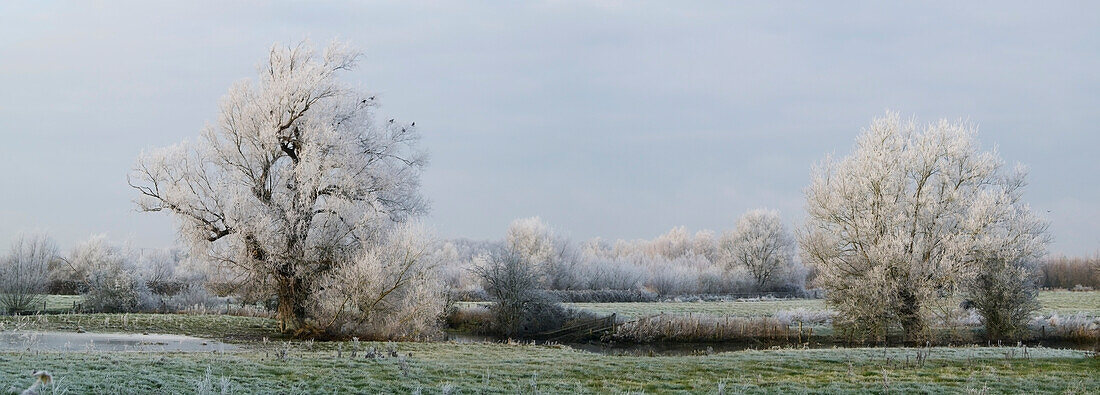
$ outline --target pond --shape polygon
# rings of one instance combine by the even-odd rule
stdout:
[[[109,333],[86,333],[39,331],[12,331],[10,332],[0,332],[0,351],[51,351],[55,352],[114,351],[145,352],[218,352],[233,350],[235,346],[212,340],[180,335]]]

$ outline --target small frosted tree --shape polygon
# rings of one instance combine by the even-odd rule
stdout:
[[[777,286],[794,273],[794,240],[784,226],[778,212],[774,210],[757,209],[748,212],[741,216],[736,225],[735,230],[725,236],[722,245],[730,265],[745,268],[755,281],[756,290],[765,290]]]
[[[49,278],[49,266],[59,258],[58,248],[52,239],[42,233],[37,235],[20,235],[12,244],[9,253],[5,256],[0,258],[0,303],[10,314],[32,309],[40,305],[44,300]]]
[[[1047,242],[1046,225],[1022,201],[1026,173],[1019,167],[1009,171],[995,152],[982,152],[975,140],[976,129],[969,124],[943,120],[926,125],[921,131],[913,121],[903,122],[896,113],[876,119],[859,137],[853,154],[838,161],[826,160],[815,172],[807,193],[807,224],[800,238],[803,261],[819,268],[818,281],[825,287],[830,302],[839,313],[838,324],[863,337],[882,338],[891,326],[899,324],[908,340],[925,336],[932,303],[956,294],[987,268],[984,262],[992,256],[1008,262],[1030,261],[1043,254]]]
[[[203,129],[197,144],[184,143],[141,155],[129,181],[139,194],[138,207],[142,210],[172,212],[193,254],[242,275],[246,282],[269,290],[278,298],[277,317],[283,332],[306,335],[318,329],[309,327],[308,302],[318,279],[356,257],[368,243],[384,239],[387,229],[425,211],[426,205],[419,193],[419,177],[426,158],[416,147],[419,136],[412,125],[394,121],[375,122],[372,111],[377,105],[373,96],[360,92],[337,79],[341,73],[354,67],[358,53],[337,42],[318,54],[308,43],[288,48],[274,45],[267,60],[259,68],[259,82],[238,82],[222,100],[217,123]]]

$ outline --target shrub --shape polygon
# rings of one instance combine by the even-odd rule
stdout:
[[[58,250],[55,243],[46,235],[21,235],[16,239],[7,255],[0,258],[0,303],[10,314],[32,309],[39,305],[43,302],[49,279],[49,266],[58,258]]]
[[[493,315],[490,331],[506,336],[515,337],[527,336],[561,327],[569,318],[569,313],[547,292],[539,287],[539,275],[534,263],[526,256],[510,248],[503,248],[495,251],[481,258],[479,264],[475,269],[482,280],[484,289],[493,303],[489,310]]]
[[[148,289],[141,280],[127,250],[121,247],[110,244],[104,235],[93,237],[74,248],[69,259],[71,276],[84,282],[85,294],[84,307],[92,311],[101,312],[133,312],[151,302]]]
[[[126,269],[120,265],[107,267],[104,271],[93,272],[88,281],[89,285],[84,301],[85,306],[93,311],[109,313],[120,312],[133,312],[138,310],[144,300],[141,296],[149,294],[148,289]]]
[[[321,279],[313,298],[314,314],[317,326],[339,336],[354,336],[371,339],[417,340],[435,338],[441,334],[440,325],[448,302],[437,270],[438,257],[431,255],[432,242],[423,229],[415,225],[401,224],[384,240],[368,249],[351,263],[343,265]]]
[[[973,280],[967,293],[973,307],[981,315],[987,338],[994,340],[1012,339],[1025,336],[1029,319],[1032,313],[1039,309],[1038,292],[1035,286],[1035,278],[1031,267],[1022,262],[1016,262],[1004,259],[990,258],[980,263],[983,267]]]

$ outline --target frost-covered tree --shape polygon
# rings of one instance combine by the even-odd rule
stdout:
[[[764,290],[779,285],[794,272],[795,241],[783,225],[778,211],[759,209],[747,212],[740,217],[734,230],[726,235],[721,243],[730,265],[747,269],[755,281],[755,285],[758,290]]]
[[[530,217],[515,220],[509,226],[506,237],[506,243],[509,248],[535,265],[540,265],[550,260],[555,253],[554,238],[553,232],[547,224],[538,217]]]
[[[859,137],[853,154],[840,160],[827,160],[816,170],[806,194],[808,216],[805,231],[799,236],[804,262],[819,268],[819,279],[832,305],[839,312],[838,323],[859,333],[881,338],[889,327],[899,324],[908,340],[924,335],[933,302],[952,296],[982,271],[984,260],[993,257],[1010,262],[1031,260],[1043,254],[1047,240],[1045,222],[1034,215],[1022,199],[1026,176],[1022,169],[1009,170],[995,152],[982,151],[975,139],[976,128],[970,124],[943,120],[923,126],[919,131],[914,121],[902,121],[896,113],[876,119]]]
[[[669,259],[673,259],[685,256],[692,252],[693,242],[692,237],[685,227],[680,226],[672,229],[668,232],[659,236],[652,241],[645,244],[645,252],[655,256],[661,256]]]
[[[366,244],[383,239],[388,228],[423,212],[427,208],[419,193],[419,178],[426,156],[415,147],[419,136],[412,125],[391,120],[376,122],[372,115],[377,104],[373,97],[339,81],[339,75],[354,66],[359,53],[335,42],[319,54],[308,43],[291,47],[273,46],[268,59],[259,68],[259,80],[236,83],[222,100],[217,124],[204,127],[197,142],[179,144],[141,155],[129,182],[141,194],[136,204],[144,211],[171,211],[194,255],[243,274],[247,282],[267,288],[278,298],[277,318],[286,333],[308,333],[308,302],[318,279],[356,257]]]
[[[506,247],[529,262],[538,271],[540,286],[547,289],[570,289],[576,287],[578,280],[576,276],[577,265],[582,258],[579,250],[574,247],[567,239],[556,236],[550,226],[538,217],[532,217],[514,220],[509,227],[505,241]]]
[[[49,279],[49,268],[59,257],[58,247],[51,238],[43,234],[28,235],[19,236],[12,244],[10,250],[6,256],[0,257],[0,304],[9,312],[18,312],[31,309],[41,304],[44,299]]]

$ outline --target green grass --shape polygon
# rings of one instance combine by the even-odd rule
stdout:
[[[83,302],[83,296],[77,295],[50,295],[46,297],[46,312],[63,312],[72,311],[75,306]]]
[[[352,343],[293,343],[285,359],[274,356],[283,343],[254,344],[243,351],[218,354],[110,353],[0,353],[0,386],[27,385],[27,371],[44,368],[54,373],[62,389],[72,393],[194,393],[207,379],[219,393],[223,377],[231,393],[409,393],[419,388],[425,393],[439,393],[447,385],[462,393],[609,393],[632,392],[661,393],[715,393],[722,384],[727,392],[912,392],[949,393],[984,390],[1013,393],[1088,392],[1100,386],[1100,360],[1078,351],[1031,349],[1026,357],[1020,348],[933,348],[925,365],[915,365],[917,349],[857,349],[745,351],[693,357],[641,357],[596,355],[563,347],[500,344],[394,343],[402,358],[367,359],[361,354],[351,358]],[[359,349],[386,345],[363,343]]]
[[[43,300],[46,304],[37,303],[28,310],[35,312],[43,312],[43,307],[45,313],[54,313],[69,312],[73,311],[75,307],[83,301],[83,296],[77,295],[46,295]]]
[[[366,359],[363,352],[372,347],[383,350],[392,344],[345,342],[286,342],[279,339],[272,319],[205,315],[125,314],[67,314],[38,316],[0,317],[3,330],[85,330],[95,332],[148,332],[182,334],[221,339],[237,344],[238,350],[223,353],[47,352],[0,352],[0,390],[13,385],[24,388],[30,383],[29,372],[36,369],[50,370],[59,381],[59,389],[71,393],[194,393],[208,382],[213,392],[220,392],[223,380],[231,393],[409,393],[419,388],[425,393],[440,393],[447,385],[461,393],[610,393],[633,392],[658,393],[716,393],[720,385],[728,392],[771,393],[904,392],[951,393],[978,391],[1017,393],[1088,393],[1100,386],[1100,359],[1083,351],[1029,348],[1026,356],[1021,348],[933,348],[925,364],[915,364],[919,350],[900,348],[878,349],[752,350],[697,356],[617,356],[594,354],[563,347],[509,344],[429,343],[392,343],[403,358]],[[738,311],[766,311],[777,306],[753,304],[755,310],[743,308]]]
[[[801,299],[783,300],[710,302],[663,302],[597,303],[569,303],[565,305],[601,314],[615,313],[628,317],[639,317],[663,313],[684,313],[707,314],[721,316],[749,317],[753,316],[772,315],[779,311],[803,308],[809,310],[822,310],[826,308],[825,300]],[[1100,316],[1100,291],[1086,292],[1054,291],[1043,291],[1038,295],[1041,306],[1040,313],[1066,315],[1081,313],[1093,316]]]
[[[1045,313],[1056,313],[1060,315],[1066,315],[1080,313],[1092,316],[1100,316],[1100,291],[1081,292],[1061,291],[1042,291],[1039,295],[1039,299],[1042,307],[1041,311]]]

